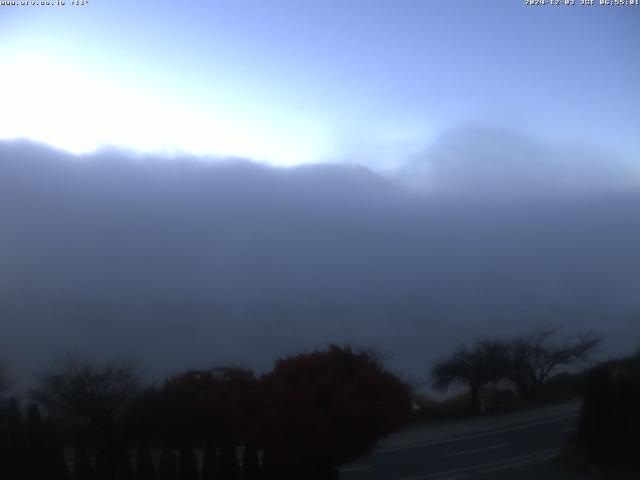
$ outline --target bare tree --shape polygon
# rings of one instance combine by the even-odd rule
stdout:
[[[499,340],[477,340],[470,349],[463,343],[451,357],[436,364],[432,371],[435,387],[441,390],[446,390],[451,384],[460,383],[470,387],[470,406],[472,410],[476,411],[478,407],[478,393],[482,386],[501,379],[507,374],[509,362],[509,344]]]
[[[39,384],[32,392],[32,397],[48,409],[51,414],[77,433],[89,437],[96,442],[109,444],[115,440],[117,422],[126,404],[138,391],[140,380],[135,367],[128,363],[107,363],[100,365],[76,358],[68,358],[58,367],[40,375]]]
[[[558,341],[557,336],[559,329],[555,327],[545,327],[531,333],[520,336],[512,340],[510,344],[511,350],[511,366],[507,377],[516,384],[520,394],[525,397],[531,397],[553,371],[562,366],[576,365],[585,361],[601,341],[601,337],[591,334],[585,334],[575,338],[565,338]]]

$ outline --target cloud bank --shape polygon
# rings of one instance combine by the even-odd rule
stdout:
[[[424,151],[413,159],[403,164],[396,174],[397,181],[415,191],[450,196],[468,196],[496,198],[511,197],[538,197],[546,195],[573,195],[634,189],[640,187],[640,169],[619,156],[599,149],[591,145],[561,144],[546,142],[513,130],[472,126],[466,126],[446,132]]]
[[[567,165],[558,171],[543,148],[525,139],[451,133],[429,150],[429,176],[413,161],[392,181],[363,168],[344,165],[313,165],[291,169],[275,169],[240,160],[152,159],[113,152],[77,157],[26,142],[0,142],[0,353],[24,373],[45,364],[52,356],[71,349],[103,357],[121,356],[140,359],[154,376],[179,369],[233,362],[260,369],[269,368],[274,357],[334,342],[381,346],[393,354],[392,367],[416,379],[426,376],[431,363],[461,341],[487,334],[513,334],[540,322],[556,322],[571,331],[598,330],[607,335],[606,352],[617,352],[637,347],[640,281],[640,218],[640,191],[629,185],[625,171],[593,161],[577,177]],[[414,195],[400,187],[407,179],[429,186],[429,195]],[[506,165],[518,150],[523,155]]]

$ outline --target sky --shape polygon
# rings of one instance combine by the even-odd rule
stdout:
[[[319,162],[358,163],[385,172],[421,155],[449,131],[469,124],[514,129],[555,145],[578,145],[636,162],[640,143],[637,114],[640,109],[640,64],[637,47],[640,36],[640,7],[526,6],[520,1],[338,1],[260,0],[191,2],[139,1],[133,2],[92,0],[83,6],[3,6],[0,12],[0,139],[29,138],[73,153],[87,153],[108,145],[139,152],[243,157],[281,167]]]

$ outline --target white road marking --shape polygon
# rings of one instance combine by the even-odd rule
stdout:
[[[531,463],[538,461],[543,461],[552,457],[557,453],[558,449],[551,449],[531,453],[533,454],[524,455],[498,461],[475,465],[467,467],[421,475],[409,477],[405,477],[397,480],[423,480],[440,477],[451,476],[465,472],[486,472],[518,466]]]
[[[507,445],[508,444],[504,443],[503,444],[499,444],[475,449],[458,452],[447,454],[445,454],[445,457],[450,457],[459,456],[463,455],[476,453],[494,449],[501,448],[507,446]]]
[[[433,445],[449,443],[464,440],[483,437],[497,434],[505,432],[524,429],[539,425],[561,421],[569,418],[573,418],[579,416],[579,412],[574,414],[566,415],[532,423],[498,429],[487,432],[480,433],[463,436],[455,437],[444,440],[433,441],[429,442],[398,447],[392,447],[379,449],[372,452],[372,454],[385,453],[393,452],[412,449]]]

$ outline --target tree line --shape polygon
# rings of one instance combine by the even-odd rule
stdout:
[[[514,385],[520,397],[526,400],[532,399],[551,374],[562,367],[570,367],[585,362],[601,341],[600,337],[589,333],[572,338],[559,338],[559,329],[555,327],[546,327],[509,339],[484,338],[476,340],[471,346],[462,343],[453,354],[439,362],[432,369],[433,384],[438,389],[445,390],[453,384],[462,384],[469,389],[469,408],[476,413],[479,409],[479,393],[481,388],[491,383],[507,382]]]
[[[112,362],[100,364],[72,358],[40,375],[29,396],[30,404],[22,405],[15,399],[4,403],[0,418],[0,472],[9,480],[187,480],[320,479],[337,478],[337,467],[369,451],[378,439],[398,429],[408,421],[411,411],[411,393],[408,384],[385,369],[380,357],[373,352],[333,345],[329,348],[279,359],[270,373],[259,376],[242,367],[223,367],[185,371],[154,385],[145,385],[137,369],[132,364]]]
[[[337,478],[337,467],[367,453],[379,439],[402,427],[410,418],[412,393],[407,383],[386,370],[378,353],[333,345],[329,348],[279,359],[271,372],[260,376],[244,368],[228,366],[181,372],[153,385],[145,384],[135,365],[121,362],[95,363],[73,357],[40,375],[29,396],[29,404],[12,399],[0,407],[0,469],[8,480],[187,480],[320,479]],[[462,344],[451,355],[436,364],[432,371],[434,385],[442,390],[457,382],[469,388],[470,408],[477,413],[479,391],[489,383],[509,382],[522,398],[531,399],[555,370],[584,362],[601,341],[597,336],[587,334],[572,338],[560,338],[556,328],[544,328],[509,339],[483,338],[469,345]],[[9,386],[7,371],[0,369],[0,396]]]

